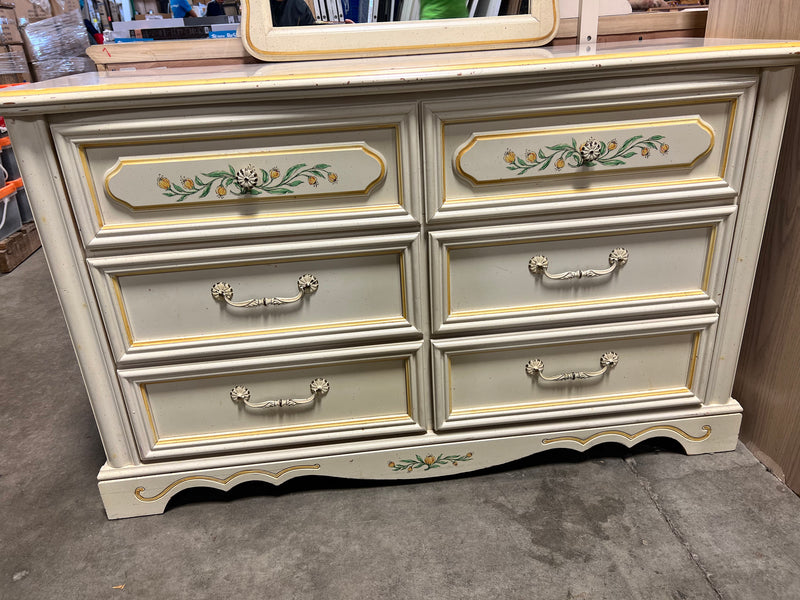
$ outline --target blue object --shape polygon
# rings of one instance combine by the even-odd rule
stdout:
[[[170,0],[170,7],[172,14],[174,18],[182,18],[186,16],[193,8],[193,7],[189,0]]]
[[[221,30],[213,31],[213,30],[209,32],[209,38],[213,39],[218,38],[237,38],[237,32],[234,28],[234,30]]]

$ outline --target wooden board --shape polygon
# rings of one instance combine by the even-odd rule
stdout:
[[[40,239],[35,224],[29,223],[23,225],[20,231],[12,234],[0,242],[0,273],[6,273],[10,272],[37,250],[41,245]]]
[[[722,37],[756,39],[800,39],[800,3],[796,0],[710,0],[709,11],[706,33],[706,38],[718,38]]]
[[[100,71],[106,70],[113,71],[125,68],[140,68],[192,66],[209,66],[229,64],[254,63],[259,62],[247,53],[238,37],[208,40],[180,40],[100,45],[88,47],[87,53]],[[694,11],[676,12],[666,13],[637,13],[626,15],[600,17],[598,27],[599,42],[607,42],[653,39],[669,37],[703,37],[707,13]],[[577,19],[561,19],[553,45],[575,44],[577,35]]]
[[[800,173],[796,170],[800,160],[800,78],[796,78],[782,145],[782,153],[775,179],[770,209],[733,392],[744,408],[741,439],[765,464],[795,492],[800,493],[800,372],[800,309],[797,301],[800,296],[800,232]],[[800,39],[800,3],[793,0],[711,0],[706,37],[733,37],[775,39],[787,38]]]

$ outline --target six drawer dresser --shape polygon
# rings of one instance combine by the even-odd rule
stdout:
[[[410,480],[476,471],[556,447],[580,451],[608,441],[631,445],[659,436],[676,440],[690,454],[729,450],[736,445],[741,410],[731,391],[795,64],[800,60],[800,44],[683,41],[600,47],[595,55],[555,49],[529,49],[444,55],[88,74],[35,84],[3,94],[3,107],[107,456],[99,475],[100,490],[109,518],[160,513],[174,494],[197,485],[225,490],[252,479],[277,484],[301,475]]]

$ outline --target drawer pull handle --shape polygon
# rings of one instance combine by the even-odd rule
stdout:
[[[322,378],[317,378],[311,381],[310,385],[311,397],[300,399],[287,399],[269,400],[259,403],[250,402],[251,395],[249,389],[243,386],[236,385],[230,392],[230,397],[233,402],[237,404],[240,402],[252,408],[275,408],[309,404],[328,392],[330,388],[328,381]]]
[[[219,282],[214,284],[211,289],[212,297],[216,300],[223,300],[230,306],[247,308],[261,306],[271,306],[287,304],[297,302],[305,295],[313,293],[318,289],[319,285],[318,279],[314,275],[308,274],[304,274],[298,279],[297,284],[299,292],[296,296],[290,297],[272,297],[256,298],[243,301],[233,301],[233,288],[227,282]]]
[[[542,360],[536,359],[529,361],[525,366],[526,375],[538,377],[546,381],[557,381],[587,379],[601,376],[606,373],[609,369],[617,365],[619,358],[615,352],[610,351],[603,354],[600,359],[601,370],[592,372],[578,371],[566,372],[558,374],[554,376],[547,376],[543,374],[544,364]]]
[[[608,259],[610,266],[605,269],[594,269],[570,271],[554,274],[547,271],[550,262],[546,256],[538,255],[531,258],[529,262],[529,269],[532,274],[542,273],[546,277],[553,280],[563,280],[598,277],[613,273],[618,267],[623,265],[628,261],[629,255],[628,251],[624,248],[615,248],[610,253]]]

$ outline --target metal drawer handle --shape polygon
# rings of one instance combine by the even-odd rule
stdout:
[[[318,289],[319,285],[318,279],[313,274],[305,274],[298,278],[297,284],[299,291],[297,295],[289,298],[281,297],[268,297],[251,299],[243,301],[233,301],[233,288],[227,282],[219,282],[214,284],[211,288],[212,297],[216,300],[224,300],[228,305],[236,307],[249,307],[282,305],[297,302],[305,295],[313,293]]]
[[[561,280],[585,278],[591,278],[610,274],[616,270],[618,266],[622,266],[628,261],[629,255],[628,251],[623,248],[616,248],[611,251],[608,259],[610,267],[603,269],[595,269],[571,271],[557,274],[552,274],[547,271],[549,264],[548,257],[539,255],[532,257],[529,262],[529,269],[532,274],[542,273],[546,277],[553,280]]]
[[[586,379],[602,376],[611,368],[617,365],[619,358],[616,352],[610,351],[604,353],[600,359],[601,370],[592,372],[578,371],[566,372],[558,374],[554,376],[547,376],[543,374],[544,364],[542,360],[536,359],[529,361],[525,366],[525,372],[530,376],[538,377],[546,381],[556,381]]]
[[[310,386],[311,396],[303,399],[287,399],[269,400],[259,403],[250,402],[251,395],[249,389],[243,386],[236,385],[230,392],[230,399],[235,403],[242,403],[252,408],[271,408],[286,407],[311,403],[315,400],[328,392],[330,388],[328,381],[322,378],[317,378],[311,381]]]

